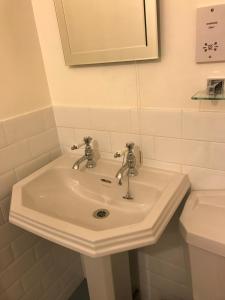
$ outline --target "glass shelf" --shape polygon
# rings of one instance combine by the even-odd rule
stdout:
[[[200,91],[195,94],[195,95],[190,98],[193,100],[225,100],[225,96],[224,92],[220,94],[214,95],[209,95],[207,91],[208,90],[203,90],[205,91]]]

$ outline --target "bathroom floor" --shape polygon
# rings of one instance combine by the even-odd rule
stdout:
[[[68,300],[90,300],[89,296],[88,291],[87,281],[85,279],[78,288],[72,295]],[[135,297],[134,295],[134,300],[139,300],[138,293]]]
[[[72,295],[69,299],[70,300],[90,300],[88,292],[87,282],[85,279],[78,288]]]

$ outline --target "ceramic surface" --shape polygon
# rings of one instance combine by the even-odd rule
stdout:
[[[127,189],[127,181],[125,177],[122,186],[118,185],[115,175],[121,164],[110,160],[100,159],[95,169],[82,168],[78,172],[70,168],[78,157],[67,154],[56,160],[15,185],[13,189],[12,203],[10,211],[10,221],[15,224],[25,229],[57,243],[86,255],[94,257],[101,256],[132,249],[155,243],[160,236],[189,187],[189,182],[186,175],[144,167],[139,170],[139,175],[131,179],[131,190],[134,200],[127,200],[123,198]],[[96,219],[92,214],[99,209],[107,209],[110,213],[108,217],[101,219]]]

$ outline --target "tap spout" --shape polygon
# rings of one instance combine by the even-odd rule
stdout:
[[[76,161],[73,166],[72,169],[79,170],[80,166],[80,164],[86,160],[87,160],[87,158],[85,154],[84,156],[83,156]]]
[[[125,164],[120,168],[116,174],[116,176],[115,176],[118,180],[119,185],[122,185],[122,180],[124,176],[124,173],[129,170],[129,167],[127,163]]]

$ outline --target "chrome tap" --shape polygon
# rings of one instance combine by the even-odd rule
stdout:
[[[93,168],[96,166],[96,162],[94,156],[94,151],[90,143],[91,143],[92,139],[89,135],[88,137],[84,137],[84,142],[78,145],[73,145],[71,148],[71,150],[75,150],[80,148],[85,145],[85,152],[84,156],[83,156],[76,161],[72,167],[73,169],[78,170],[79,170],[80,166],[82,162],[87,161],[86,164],[86,168]]]
[[[122,166],[118,171],[116,174],[116,176],[115,176],[118,180],[118,184],[121,185],[122,185],[122,180],[124,176],[124,174],[127,170],[128,172],[128,167],[127,163],[123,165]]]
[[[117,158],[122,156],[124,157],[122,166],[118,171],[116,174],[116,178],[118,179],[118,184],[121,185],[122,185],[122,180],[124,176],[125,172],[128,176],[136,176],[138,175],[137,164],[137,160],[134,152],[134,148],[135,144],[132,142],[126,144],[126,149],[120,153],[121,152],[117,152],[114,154],[114,158]]]

